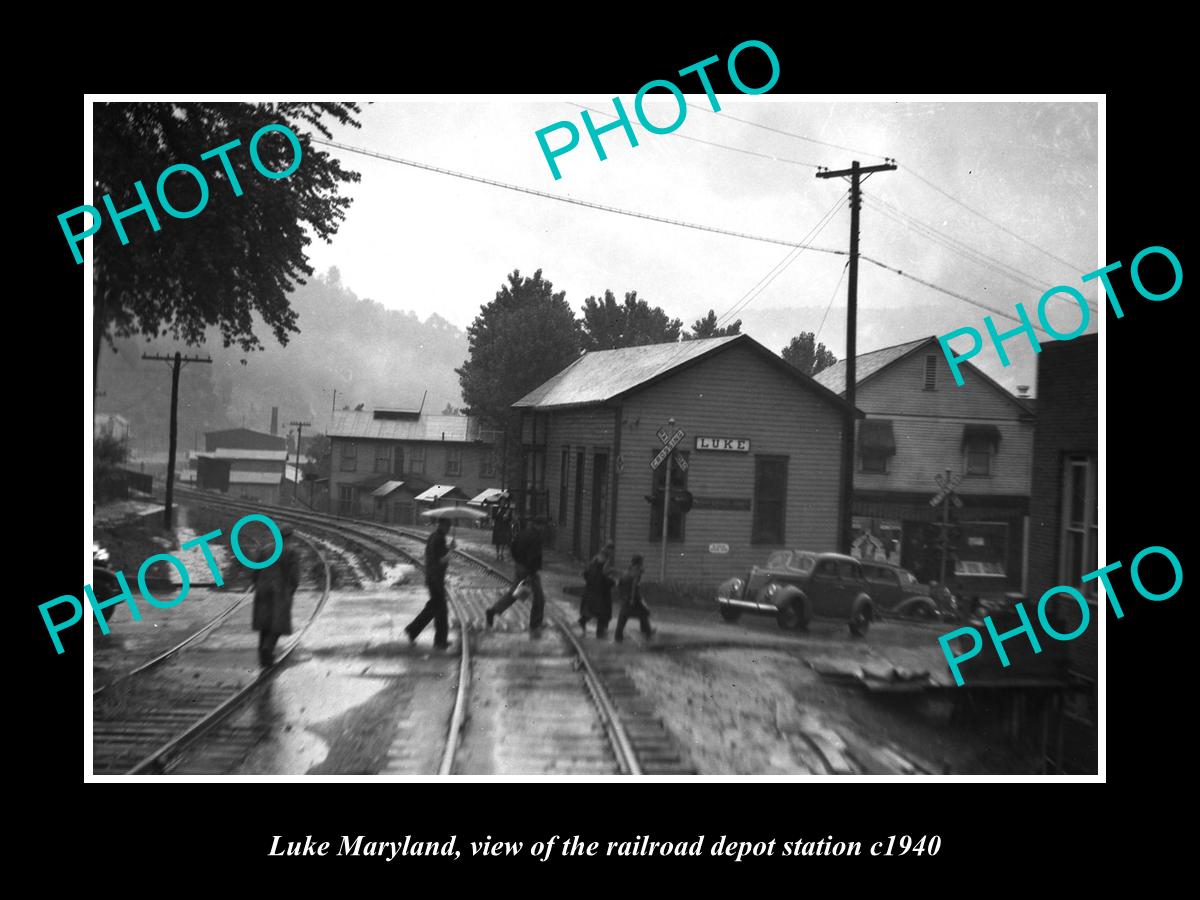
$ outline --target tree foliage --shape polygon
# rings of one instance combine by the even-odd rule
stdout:
[[[511,404],[556,374],[578,357],[582,346],[582,332],[563,291],[554,294],[552,283],[543,279],[539,268],[532,278],[521,276],[519,270],[514,270],[491,302],[483,306],[468,330],[468,358],[458,370],[463,399],[470,412],[512,433],[519,418],[512,415]]]
[[[339,195],[339,187],[361,179],[312,142],[313,132],[332,137],[326,122],[358,127],[359,106],[352,103],[160,103],[97,103],[94,113],[95,203],[109,193],[118,212],[140,203],[134,182],[141,181],[162,229],[155,233],[145,213],[137,212],[122,220],[130,242],[123,246],[108,216],[94,237],[96,317],[94,323],[94,354],[98,355],[102,338],[167,335],[190,344],[202,343],[208,326],[218,326],[225,347],[237,344],[246,352],[263,346],[252,330],[256,314],[282,345],[297,328],[287,293],[313,274],[305,249],[315,236],[329,243],[344,218],[351,199]],[[249,152],[250,139],[260,127],[278,122],[296,132],[303,150],[299,167],[285,179],[270,180],[254,169]],[[164,212],[156,194],[157,178],[165,168],[182,162],[202,171],[209,189],[207,205],[191,219],[176,219]],[[199,205],[202,190],[196,179],[181,171],[167,179],[164,192],[174,208],[187,211]],[[290,166],[294,154],[285,134],[267,133],[257,146],[264,167],[279,172]],[[243,194],[236,197],[220,158],[200,159],[202,153],[235,140],[242,144],[227,152]]]
[[[710,309],[706,316],[695,321],[692,325],[690,334],[684,334],[683,339],[688,340],[729,336],[740,334],[742,321],[739,319],[719,328],[715,311]]]
[[[823,343],[815,344],[815,335],[811,332],[802,332],[791,340],[788,346],[781,351],[782,358],[789,363],[808,375],[812,376],[837,362],[836,356],[826,348]]]
[[[586,299],[582,308],[583,318],[584,348],[590,351],[612,349],[658,343],[679,341],[683,326],[680,319],[672,319],[659,307],[651,307],[647,301],[638,298],[636,291],[626,292],[624,303],[618,304],[611,290],[606,290],[602,301],[593,296]]]

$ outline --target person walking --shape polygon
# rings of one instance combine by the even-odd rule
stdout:
[[[615,544],[609,540],[591,561],[584,572],[585,588],[581,600],[579,624],[584,634],[586,634],[588,620],[596,618],[596,638],[604,638],[607,634],[607,628],[612,616],[612,591],[616,577],[614,564]]]
[[[510,546],[511,556],[515,565],[514,585],[499,598],[494,605],[485,611],[487,626],[492,627],[496,616],[500,615],[518,599],[518,588],[525,586],[531,593],[531,607],[529,625],[530,633],[536,633],[543,627],[545,600],[540,577],[542,565],[542,541],[541,528],[545,521],[544,517],[538,516],[527,525],[520,527]]]
[[[641,632],[644,638],[649,639],[654,633],[649,620],[650,611],[640,591],[640,583],[644,570],[644,561],[642,555],[633,555],[629,569],[620,578],[617,589],[621,605],[614,636],[615,641],[623,641],[623,633],[626,623],[631,615],[639,619]]]
[[[300,583],[300,559],[292,539],[293,531],[290,527],[284,527],[280,531],[283,545],[278,559],[269,567],[253,571],[255,593],[252,614],[252,627],[259,632],[258,652],[260,665],[265,669],[273,664],[276,645],[280,636],[292,633],[291,612],[294,593]],[[255,562],[265,562],[274,552],[261,547],[255,555]]]
[[[448,613],[445,586],[445,576],[452,550],[457,546],[453,538],[447,543],[446,537],[450,529],[451,521],[447,518],[441,518],[426,542],[424,561],[426,584],[429,591],[430,599],[418,614],[404,629],[410,643],[414,643],[425,626],[432,620],[435,626],[434,643],[435,648],[442,649],[448,647]]]
[[[509,505],[509,496],[505,493],[500,496],[499,502],[493,512],[492,542],[495,548],[497,560],[503,560],[505,550],[512,538],[512,511]]]

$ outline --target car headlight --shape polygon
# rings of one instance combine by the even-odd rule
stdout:
[[[778,591],[779,587],[776,583],[771,583],[767,588],[765,592],[765,597],[772,598]]]

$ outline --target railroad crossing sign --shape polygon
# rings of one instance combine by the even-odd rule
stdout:
[[[680,455],[675,455],[673,458],[678,467],[681,472],[687,472],[689,465],[687,459]]]
[[[665,429],[659,429],[658,435],[664,446],[650,463],[650,468],[655,471],[673,450],[682,440],[685,436],[685,432],[681,429],[677,429],[674,434],[667,438]]]
[[[956,508],[961,508],[963,503],[954,490],[962,481],[962,475],[956,475],[946,478],[939,474],[935,476],[935,481],[941,490],[930,500],[930,507],[936,507],[948,498]]]

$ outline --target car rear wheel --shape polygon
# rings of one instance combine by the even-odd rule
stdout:
[[[936,618],[936,612],[932,605],[921,603],[914,606],[911,611],[912,617],[921,620],[932,620]]]
[[[720,604],[719,609],[720,614],[723,620],[727,622],[735,622],[741,617],[741,610],[726,604]]]

